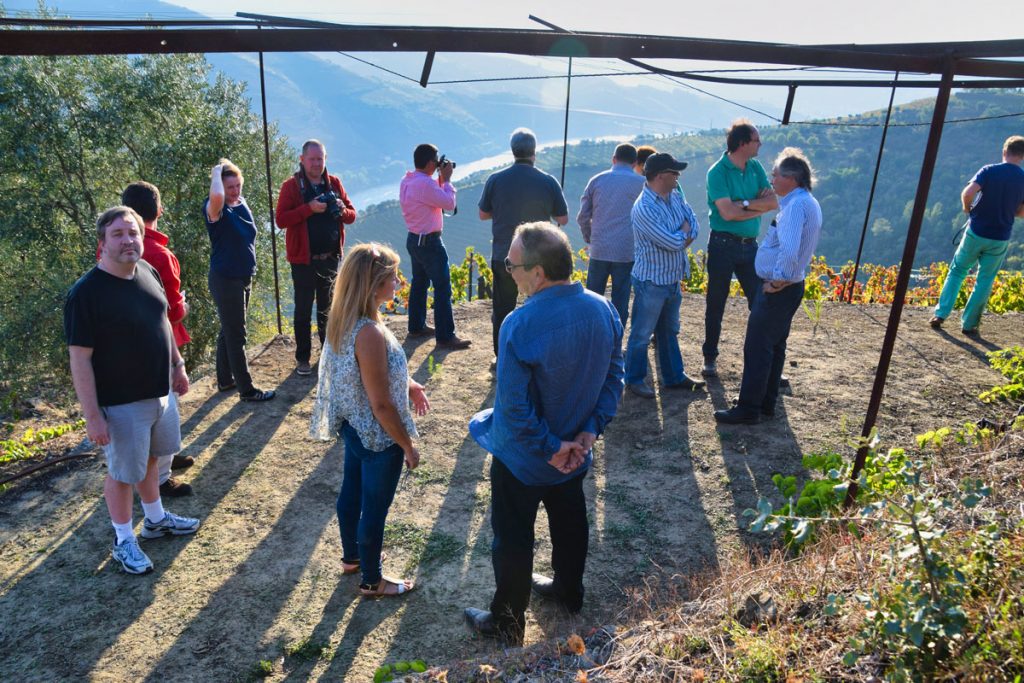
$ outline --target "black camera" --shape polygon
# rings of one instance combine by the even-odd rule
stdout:
[[[342,212],[337,202],[339,197],[332,189],[326,192],[315,198],[315,200],[326,204],[328,213],[334,220],[340,220]]]
[[[437,163],[439,168],[449,166],[453,169],[456,169],[457,163],[451,160],[447,159],[446,155],[441,155],[439,158]]]

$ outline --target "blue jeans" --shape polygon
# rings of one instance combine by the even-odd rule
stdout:
[[[964,233],[962,240],[955,253],[935,311],[935,316],[946,319],[952,311],[964,280],[971,268],[978,263],[978,272],[975,286],[964,308],[961,324],[963,329],[968,330],[976,329],[979,325],[981,317],[990,296],[994,280],[1008,251],[1009,241],[989,239],[977,236],[968,228]]]
[[[787,342],[793,318],[802,303],[804,291],[804,282],[790,285],[775,294],[765,294],[762,288],[757,290],[755,301],[748,320],[744,345],[744,366],[738,405],[743,412],[749,415],[757,415],[761,409],[774,410],[779,392],[779,385],[784,366]]]
[[[649,340],[654,333],[663,385],[673,385],[684,381],[684,367],[678,343],[680,320],[681,291],[679,283],[660,285],[647,281],[641,281],[633,277],[632,282],[634,296],[632,314],[632,325],[626,348],[625,371],[625,384],[638,384],[643,382],[647,373]]]
[[[407,248],[412,265],[412,277],[409,296],[409,313],[408,328],[410,332],[417,332],[426,326],[426,307],[428,287],[432,283],[434,291],[435,339],[442,342],[450,340],[455,334],[455,328],[452,309],[449,258],[439,232],[424,236],[409,233],[407,239]]]
[[[634,262],[614,262],[595,259],[590,259],[588,267],[586,285],[587,289],[604,296],[609,276],[612,281],[611,301],[619,316],[624,328],[628,318],[629,301],[631,288],[631,273]]]
[[[756,274],[754,265],[758,246],[756,242],[742,243],[712,230],[708,244],[706,309],[705,320],[705,339],[702,349],[705,362],[712,362],[717,358],[724,311],[734,272],[748,301],[748,308],[752,308],[756,292],[762,287],[762,281]]]
[[[381,556],[386,517],[397,487],[404,461],[403,450],[396,444],[382,451],[370,451],[364,447],[355,429],[345,422],[340,431],[345,447],[343,478],[336,506],[343,552],[343,562],[361,564],[362,584],[372,585],[378,583],[382,577]]]

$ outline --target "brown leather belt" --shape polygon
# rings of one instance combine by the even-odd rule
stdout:
[[[326,253],[311,255],[311,260],[325,260],[336,259],[338,258],[337,254],[331,252]]]

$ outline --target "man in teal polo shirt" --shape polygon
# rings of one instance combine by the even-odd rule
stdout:
[[[711,230],[707,255],[707,284],[703,376],[717,377],[716,363],[724,309],[734,273],[739,281],[750,307],[761,284],[754,267],[761,214],[778,209],[778,202],[762,166],[755,158],[761,145],[759,132],[749,120],[741,119],[734,122],[727,133],[727,150],[707,173],[707,197]]]

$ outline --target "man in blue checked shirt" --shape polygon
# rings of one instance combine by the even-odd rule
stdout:
[[[491,491],[492,559],[496,588],[489,610],[466,608],[465,620],[476,633],[521,645],[531,590],[541,598],[559,603],[570,612],[580,612],[584,595],[583,577],[588,546],[589,527],[582,483],[592,461],[592,446],[616,413],[622,390],[622,325],[608,300],[569,281],[573,270],[572,250],[565,233],[544,221],[518,226],[503,265],[527,300],[504,320],[500,330],[495,406],[476,414],[468,427],[474,440],[493,456],[490,472]],[[545,504],[551,536],[553,578],[532,574],[535,522],[539,504]]]
[[[801,305],[804,291],[804,281],[823,226],[820,205],[811,193],[813,173],[809,162],[800,149],[787,147],[778,156],[771,175],[771,183],[777,195],[781,198],[779,211],[758,251],[755,262],[755,270],[763,285],[757,293],[748,321],[744,346],[744,369],[738,402],[732,409],[715,411],[714,418],[722,424],[755,424],[763,417],[774,417],[792,318]]]
[[[705,382],[693,379],[685,374],[678,340],[681,297],[680,281],[689,276],[687,248],[698,235],[699,227],[696,215],[681,193],[675,191],[680,172],[688,166],[666,153],[658,153],[648,157],[644,167],[646,182],[633,207],[631,215],[634,243],[632,327],[627,344],[625,370],[626,388],[635,395],[645,398],[654,398],[655,392],[645,381],[648,365],[648,348],[651,335],[655,337],[663,389],[680,389],[692,391],[704,387]]]

